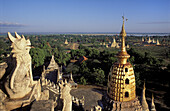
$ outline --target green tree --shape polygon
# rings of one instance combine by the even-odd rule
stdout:
[[[86,60],[84,63],[83,61],[80,65],[80,73],[83,74],[89,74],[90,70],[87,65]]]
[[[70,63],[67,65],[66,72],[67,73],[73,72],[71,73],[75,74],[79,74],[79,70],[80,66],[76,64],[72,63]]]
[[[131,56],[129,60],[132,65],[135,61],[135,57],[133,56]]]
[[[52,55],[58,55],[59,53],[58,49],[57,48],[53,48],[52,51]]]
[[[50,47],[48,42],[46,41],[42,41],[41,46],[40,44],[40,48],[44,50],[44,53],[45,57],[51,57],[51,53],[52,51],[51,47]]]
[[[85,50],[84,49],[81,49],[77,50],[77,53],[78,57],[85,56],[86,54]]]
[[[135,72],[136,85],[137,88],[139,88],[141,84],[140,75],[140,73],[139,72]]]
[[[75,50],[71,50],[70,55],[71,53],[71,57],[75,59],[75,56],[77,56],[77,51]]]
[[[86,85],[86,80],[83,75],[80,79],[80,84]]]
[[[87,47],[82,45],[81,43],[78,48],[81,49],[86,49]]]
[[[105,76],[104,72],[101,68],[97,69],[93,68],[93,72],[92,75],[94,76],[95,80],[96,83],[99,84],[103,84],[103,83],[105,80]]]
[[[98,58],[100,54],[100,51],[97,49],[92,49],[92,58]]]
[[[90,48],[86,48],[86,50],[85,48],[86,56],[91,57],[93,53],[92,49]]]
[[[45,56],[44,51],[42,49],[38,48],[33,48],[30,50],[30,54],[32,58],[32,63],[34,67],[36,67],[40,66],[44,64]]]
[[[57,52],[59,53],[53,56],[55,56],[55,60],[56,60],[58,64],[64,64],[66,67],[66,63],[70,60],[71,56],[71,54],[66,54],[65,52],[61,51],[59,52]]]
[[[94,44],[96,40],[95,38],[92,38],[91,41],[92,44]]]

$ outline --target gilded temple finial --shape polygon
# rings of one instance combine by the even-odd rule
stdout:
[[[126,36],[126,32],[124,27],[125,21],[124,15],[123,17],[122,15],[123,20],[122,29],[120,33],[120,36],[125,37]],[[128,20],[127,18],[126,21]]]
[[[124,37],[126,36],[126,32],[124,27],[125,21],[124,15],[123,17],[122,15],[123,20],[122,29],[120,33],[120,36],[122,36],[122,42],[121,47],[121,51],[125,52],[126,51],[125,44],[125,38]],[[127,19],[126,18],[126,20],[127,20]]]
[[[127,63],[127,59],[131,56],[127,53],[125,45],[125,40],[126,32],[124,27],[125,21],[124,15],[123,17],[122,15],[123,20],[122,29],[120,33],[121,38],[122,36],[122,40],[121,43],[122,41],[121,46],[121,50],[118,54],[117,57],[119,58],[119,62],[122,64],[126,64]],[[127,22],[127,19],[126,20]]]

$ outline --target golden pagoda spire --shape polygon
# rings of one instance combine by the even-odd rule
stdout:
[[[119,59],[119,63],[122,64],[126,64],[127,63],[127,59],[131,56],[126,52],[125,42],[126,30],[125,32],[124,23],[125,23],[124,16],[122,16],[123,20],[122,31],[121,29],[120,36],[122,37],[121,50],[117,55],[117,56]],[[127,22],[127,19],[126,20]]]
[[[108,79],[108,86],[107,93],[109,97],[115,101],[119,101],[121,102],[126,101],[130,101],[135,99],[136,97],[136,90],[135,81],[135,77],[133,69],[133,66],[126,60],[131,56],[126,52],[125,43],[125,38],[126,34],[124,26],[125,21],[123,15],[123,22],[122,29],[120,33],[121,38],[122,36],[121,52],[120,50],[116,56],[118,58],[118,62],[114,63],[109,74]]]
[[[126,32],[124,26],[124,16],[122,16],[123,20],[122,31],[121,29],[120,36],[122,36],[122,42],[121,47],[121,51],[125,52],[126,51],[125,44],[125,40]]]

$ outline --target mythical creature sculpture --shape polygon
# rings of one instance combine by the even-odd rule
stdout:
[[[69,83],[68,84],[66,80],[63,84],[63,81],[60,82],[62,83],[59,83],[61,93],[61,97],[59,98],[63,99],[63,106],[62,111],[72,111],[72,96],[70,94],[71,89],[71,85]]]
[[[20,36],[15,32],[15,34],[16,38],[11,35],[9,31],[8,33],[8,36],[10,40],[12,43],[11,48],[12,46],[12,55],[11,55],[13,60],[12,62],[14,65],[13,69],[10,74],[7,78],[6,82],[5,83],[5,87],[8,94],[11,99],[22,98],[28,94],[32,90],[35,83],[33,80],[32,75],[31,58],[29,52],[31,48],[31,44],[29,39],[26,40],[24,36],[22,34],[22,37]]]

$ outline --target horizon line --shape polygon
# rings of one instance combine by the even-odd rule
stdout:
[[[70,31],[66,32],[24,32],[16,31],[14,32],[20,33],[51,33],[64,34],[118,34],[121,32],[95,32],[97,31],[93,32],[88,32],[84,31],[80,32],[68,32]],[[170,32],[125,32],[128,34],[170,34]],[[3,34],[8,33],[8,32],[0,32],[0,34]],[[12,33],[15,33],[10,31],[8,31]]]

